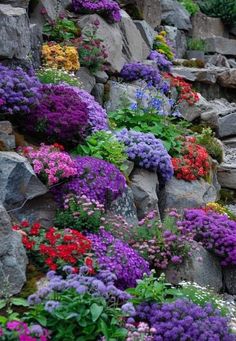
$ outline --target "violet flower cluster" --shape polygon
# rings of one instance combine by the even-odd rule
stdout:
[[[106,207],[114,200],[122,194],[126,187],[126,181],[124,175],[113,165],[103,160],[91,157],[78,157],[75,159],[77,170],[77,176],[75,177],[67,183],[61,186],[61,188],[57,191],[56,196],[59,200],[64,198],[59,198],[65,193],[72,193],[78,196],[84,195],[88,198],[93,199],[104,205]]]
[[[116,1],[110,0],[95,0],[97,1],[89,0],[72,0],[72,7],[74,12],[79,13],[93,14],[94,13],[98,14],[105,18],[108,22],[113,23],[119,22],[121,19],[120,9],[119,5]]]
[[[41,144],[39,148],[35,149],[32,147],[22,147],[22,154],[28,158],[32,165],[35,173],[38,175],[45,184],[50,186],[55,184],[65,179],[67,179],[77,174],[77,170],[76,165],[68,153],[56,149],[54,145],[49,145]]]
[[[100,269],[105,269],[110,271],[116,275],[118,279],[115,281],[117,288],[124,289],[135,286],[138,279],[142,279],[144,273],[149,273],[149,264],[133,249],[129,245],[118,239],[117,239],[103,228],[100,228],[99,234],[88,234],[87,236],[92,242],[92,249],[94,252]]]
[[[14,69],[9,68],[0,64],[0,114],[8,115],[17,114],[29,114],[32,108],[36,106],[38,102],[39,96],[39,91],[40,83],[34,75],[27,74],[22,68],[18,67]]]
[[[129,159],[135,162],[139,167],[155,171],[159,174],[162,180],[166,181],[170,180],[174,173],[172,165],[171,158],[164,146],[161,140],[157,139],[152,133],[146,133],[138,132],[134,130],[127,130],[126,128],[116,134],[117,139],[125,145],[125,151],[127,154]]]
[[[120,73],[120,77],[127,81],[145,80],[148,84],[153,86],[157,88],[159,88],[162,80],[161,76],[158,70],[152,66],[141,63],[135,62],[137,63],[133,63],[125,64],[122,69]]]
[[[216,310],[209,304],[203,307],[197,305],[187,300],[178,300],[172,303],[156,304],[158,303],[143,303],[136,307],[137,314],[136,316],[136,320],[147,322],[149,326],[155,329],[153,341],[171,341],[182,340],[201,341],[205,340],[212,341],[220,340],[229,341],[235,341],[236,337],[230,331],[227,318],[221,316],[220,312]]]
[[[44,328],[42,328],[39,324],[35,324],[29,325],[24,322],[16,320],[11,321],[7,322],[5,330],[0,327],[0,337],[2,337],[4,341],[5,340],[9,340],[30,341],[46,341],[50,339],[48,330]]]
[[[96,296],[101,296],[109,302],[113,304],[115,303],[120,304],[124,303],[132,297],[129,294],[119,289],[114,285],[117,279],[116,275],[107,270],[100,271],[94,276],[88,275],[89,269],[85,266],[80,267],[80,271],[79,274],[74,274],[72,266],[64,266],[63,270],[67,275],[65,279],[54,271],[49,271],[47,275],[49,282],[48,284],[40,289],[34,294],[30,295],[27,302],[31,305],[35,305],[43,303],[45,311],[51,312],[55,309],[60,306],[60,300],[53,300],[54,294],[56,294],[56,297],[60,298],[60,293],[62,294],[71,289],[73,289],[80,295],[87,293]]]
[[[108,121],[107,114],[104,108],[96,101],[94,97],[84,90],[81,89],[77,87],[73,87],[73,90],[77,93],[80,98],[81,102],[86,106],[88,114],[88,125],[89,133],[91,133],[95,132],[99,130],[108,130]]]
[[[206,211],[202,209],[190,209],[185,211],[183,221],[179,221],[178,224],[182,229],[186,231],[190,231],[194,232],[196,240],[202,242],[203,246],[207,249],[215,253],[222,260],[221,263],[223,266],[232,265],[236,265],[236,222],[229,219],[226,215],[218,213],[214,211]]]
[[[154,50],[149,54],[148,59],[150,60],[154,60],[157,64],[158,69],[161,71],[169,72],[170,71],[172,66],[173,66],[172,62],[169,61],[164,54],[158,52]]]
[[[88,111],[86,105],[76,93],[73,88],[65,85],[43,85],[40,90],[41,96],[40,103],[36,109],[32,111],[25,122],[27,130],[31,133],[41,133],[49,142],[76,143],[80,140],[85,137],[85,132],[88,126]]]

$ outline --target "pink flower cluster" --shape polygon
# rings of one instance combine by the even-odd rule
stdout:
[[[45,341],[49,340],[49,335],[48,331],[37,324],[29,326],[28,325],[28,324],[21,321],[9,321],[6,325],[6,330],[4,330],[0,328],[0,336],[6,337],[6,341],[8,339],[13,340],[12,336],[18,336],[17,340],[22,341]]]
[[[76,166],[74,162],[68,153],[64,152],[59,149],[58,144],[50,145],[41,144],[39,148],[27,147],[21,147],[18,151],[26,157],[27,157],[32,164],[35,172],[41,179],[45,183],[50,186],[56,184],[64,179],[69,178],[77,174],[77,170]]]

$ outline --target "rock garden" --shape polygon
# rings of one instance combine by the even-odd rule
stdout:
[[[0,6],[0,307],[0,340],[34,341],[236,341],[236,13],[235,0],[2,0]]]

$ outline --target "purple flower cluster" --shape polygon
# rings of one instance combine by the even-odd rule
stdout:
[[[148,59],[150,60],[154,60],[157,64],[157,66],[161,72],[162,71],[168,72],[170,71],[172,66],[173,66],[172,62],[169,61],[164,54],[158,52],[154,50],[149,54]]]
[[[110,0],[95,0],[97,1],[91,0],[72,0],[72,6],[73,10],[77,13],[82,13],[91,14],[96,13],[100,15],[105,18],[111,23],[119,22],[121,20],[120,9],[119,5],[116,1]]]
[[[148,304],[150,303],[143,303],[136,307],[137,315],[135,319],[146,322],[155,330],[153,341],[174,341],[178,340],[205,341],[205,340],[212,341],[220,340],[229,341],[235,341],[236,337],[230,331],[227,318],[221,316],[220,312],[216,310],[209,304],[204,307],[201,307],[193,303],[186,300],[178,300],[172,303],[165,303],[161,305],[156,303]]]
[[[84,195],[88,198],[93,199],[106,206],[115,199],[122,194],[126,187],[126,182],[125,178],[121,172],[113,165],[103,160],[91,157],[77,157],[75,161],[77,169],[77,176],[67,183],[62,185],[59,189],[59,193],[60,197],[64,193],[73,193],[78,196]]]
[[[82,295],[86,293],[96,296],[100,296],[104,298],[109,302],[113,303],[123,303],[132,297],[129,294],[119,289],[115,286],[115,282],[117,279],[116,275],[107,270],[103,270],[98,272],[95,276],[89,276],[88,271],[89,269],[85,266],[81,266],[79,274],[73,273],[73,268],[69,266],[65,266],[63,269],[67,275],[64,280],[61,275],[58,275],[53,271],[48,272],[47,277],[49,281],[47,285],[28,297],[28,304],[33,305],[44,303],[44,309],[49,312],[51,312],[60,306],[60,302],[52,299],[55,293],[59,299],[60,293],[64,293],[71,289],[75,289],[78,295]]]
[[[30,115],[25,122],[27,130],[32,133],[41,133],[45,139],[46,139],[50,142],[75,143],[83,138],[85,135],[86,130],[88,126],[88,112],[87,107],[76,93],[73,88],[63,85],[43,85],[40,90],[41,96],[40,104],[38,106]]]
[[[125,64],[122,69],[120,73],[120,77],[127,81],[145,80],[148,84],[153,86],[159,88],[162,79],[160,74],[158,70],[152,66],[141,63],[135,62],[137,63],[133,63]]]
[[[89,129],[91,133],[95,132],[99,130],[108,130],[108,120],[106,111],[103,108],[95,99],[94,97],[84,90],[77,88],[79,87],[74,87],[73,90],[77,93],[80,98],[81,102],[85,105],[86,105],[88,113],[88,119]]]
[[[182,229],[186,231],[190,231],[194,232],[196,241],[201,241],[204,247],[209,250],[214,252],[218,256],[222,259],[221,263],[223,266],[232,265],[236,265],[236,222],[229,219],[226,215],[215,212],[210,210],[206,211],[202,209],[190,209],[185,211],[184,217],[183,221],[179,221],[178,224]]]
[[[124,144],[126,148],[125,150],[127,154],[129,159],[135,162],[139,167],[155,171],[159,174],[162,180],[167,181],[171,178],[174,174],[170,156],[163,145],[161,141],[155,137],[152,133],[146,133],[138,132],[134,130],[127,130],[126,128],[116,134],[118,140]]]
[[[7,322],[5,330],[4,331],[1,327],[0,330],[0,336],[3,336],[3,340],[10,340],[29,341],[46,341],[50,339],[48,330],[47,330],[43,328],[38,324],[34,324],[29,326],[27,323],[21,321],[15,320]]]
[[[125,289],[129,287],[134,287],[137,280],[142,278],[145,273],[149,273],[149,266],[147,262],[134,250],[127,244],[116,238],[108,232],[101,228],[99,234],[88,234],[88,238],[92,241],[92,248],[96,256],[98,264],[101,269],[105,269],[110,271],[116,274],[117,278],[115,282],[117,286],[121,289]]]
[[[32,108],[38,103],[39,95],[38,91],[40,84],[36,77],[33,75],[28,74],[19,67],[12,69],[9,68],[0,64],[0,115],[2,114],[6,115],[10,114],[29,114]]]

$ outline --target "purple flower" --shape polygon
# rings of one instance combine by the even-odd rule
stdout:
[[[165,55],[154,50],[149,54],[148,59],[153,60],[157,63],[157,66],[160,71],[164,71],[168,72],[172,69],[171,68],[173,65],[166,57]]]
[[[49,312],[50,313],[51,313],[60,306],[60,302],[51,300],[49,302],[48,300],[45,304],[45,308],[44,306],[45,311]]]

